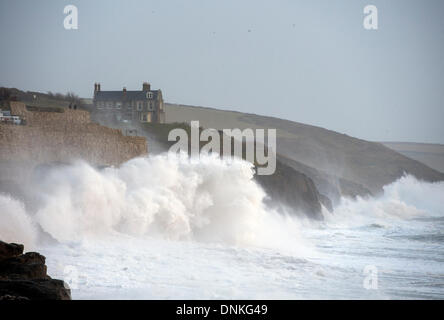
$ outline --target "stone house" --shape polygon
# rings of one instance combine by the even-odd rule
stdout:
[[[102,91],[100,83],[94,83],[94,92],[93,103],[96,111],[101,113],[104,118],[115,119],[121,121],[135,121],[144,122],[165,123],[165,118],[164,103],[161,90],[151,90],[151,87],[149,83],[145,82],[142,86],[142,90],[138,91],[128,91],[125,87],[120,91]]]

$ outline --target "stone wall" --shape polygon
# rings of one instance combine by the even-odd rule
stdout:
[[[88,111],[67,109],[62,112],[44,111],[29,111],[23,103],[11,102],[11,113],[26,118],[26,125],[0,124],[0,173],[1,179],[15,180],[19,177],[24,179],[37,165],[59,162],[65,163],[78,159],[82,159],[94,165],[118,165],[132,158],[147,154],[147,145],[145,137],[124,136],[120,130],[106,127],[90,122]]]
[[[82,110],[77,110],[65,108],[43,107],[27,107],[24,103],[15,101],[11,101],[10,104],[11,114],[20,116],[21,118],[26,120],[27,125],[32,126],[40,126],[43,124],[48,124],[50,123],[55,124],[70,123],[85,124],[90,123],[90,115],[88,111]]]

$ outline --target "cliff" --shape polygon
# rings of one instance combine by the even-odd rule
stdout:
[[[60,280],[53,279],[47,275],[47,268],[45,264],[45,257],[36,252],[28,252],[23,254],[24,247],[22,245],[0,241],[0,300],[71,300],[71,293],[66,284]]]
[[[254,129],[260,128],[264,129],[273,128],[277,130],[277,151],[284,162],[296,170],[300,170],[314,181],[317,188],[325,195],[336,201],[342,196],[366,196],[371,194],[376,195],[383,191],[383,186],[396,180],[406,173],[410,174],[421,180],[432,182],[444,180],[444,173],[439,172],[418,161],[407,157],[378,143],[359,139],[330,130],[319,127],[273,117],[202,107],[190,106],[165,103],[167,122],[187,122],[193,120],[199,120],[201,126],[220,130],[225,128]]]

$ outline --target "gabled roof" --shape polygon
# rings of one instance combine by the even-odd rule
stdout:
[[[117,101],[124,100],[124,94],[126,100],[147,100],[147,93],[149,92],[153,93],[153,99],[155,99],[156,100],[159,94],[160,90],[140,91],[126,91],[126,93],[122,92],[124,91],[122,90],[118,91],[97,91],[95,94],[95,99],[97,100],[108,101]]]

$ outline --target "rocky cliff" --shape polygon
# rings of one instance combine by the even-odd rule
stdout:
[[[313,181],[304,174],[284,164],[278,158],[275,173],[271,175],[255,175],[255,179],[263,188],[269,197],[267,200],[269,206],[287,212],[300,215],[303,214],[310,218],[318,220],[322,220],[323,218],[321,205],[324,205],[327,209],[332,210],[332,205],[330,199],[319,193]]]
[[[69,288],[63,281],[54,279],[47,275],[47,268],[45,264],[45,257],[35,252],[31,252],[23,253],[24,249],[23,245],[0,241],[0,300],[71,300],[71,293]]]

